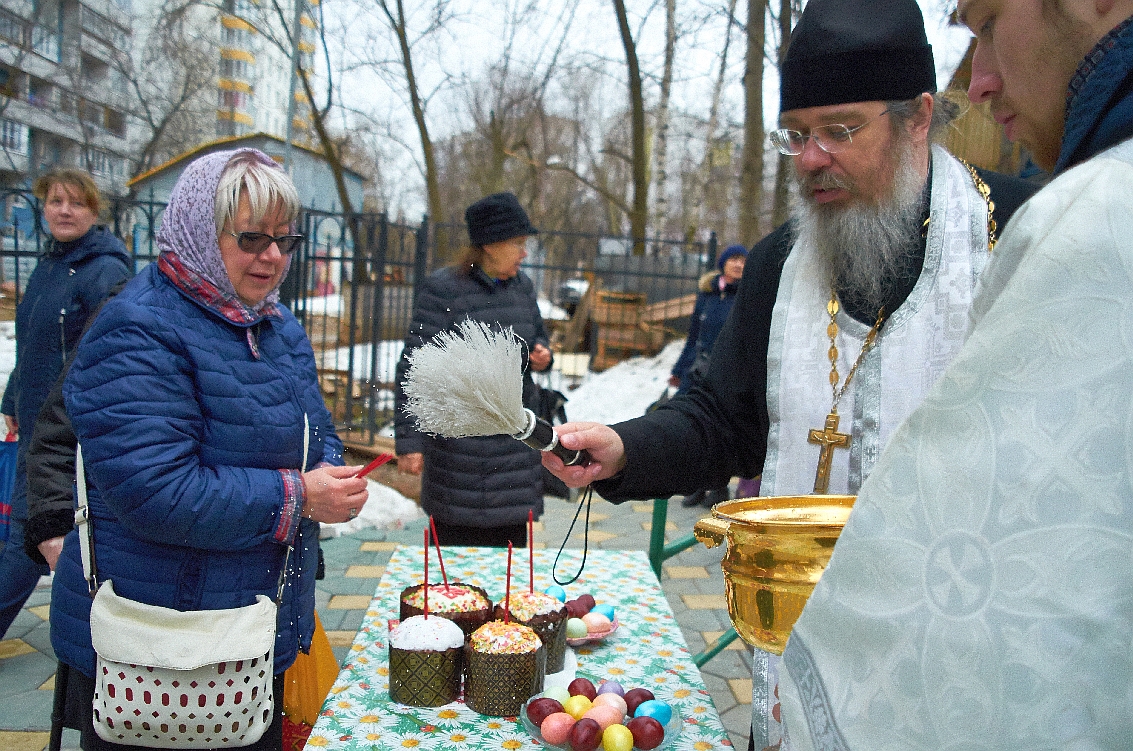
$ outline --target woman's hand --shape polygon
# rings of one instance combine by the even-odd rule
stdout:
[[[552,356],[552,351],[542,344],[536,343],[529,354],[529,362],[532,369],[538,372],[542,372],[548,368],[551,362]]]
[[[626,463],[624,446],[620,437],[612,428],[596,422],[570,422],[554,427],[560,444],[571,450],[586,449],[591,456],[591,463],[587,467],[565,466],[561,459],[551,452],[545,451],[541,453],[543,466],[560,479],[569,487],[578,488],[597,480],[607,479],[623,469]]]
[[[63,535],[45,540],[36,546],[47,562],[51,571],[55,571],[57,562],[63,547],[64,539]]]
[[[396,459],[399,473],[417,475],[421,475],[423,468],[423,454],[420,452],[398,455]]]
[[[306,493],[306,500],[303,510],[304,517],[325,523],[341,523],[356,517],[366,502],[368,495],[366,479],[353,476],[363,467],[357,466],[326,466],[314,469],[302,475]]]

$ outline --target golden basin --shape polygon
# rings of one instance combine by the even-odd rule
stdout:
[[[826,566],[856,498],[851,495],[806,495],[802,496],[777,496],[743,499],[716,504],[711,515],[697,522],[694,528],[695,538],[710,548],[727,541],[727,548],[722,563],[725,580],[725,592],[732,623],[740,637],[750,644],[771,653],[782,654],[789,634]]]

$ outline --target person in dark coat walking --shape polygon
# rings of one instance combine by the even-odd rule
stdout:
[[[27,452],[36,418],[66,359],[78,341],[85,324],[112,287],[130,276],[132,262],[122,242],[104,227],[95,225],[103,204],[98,189],[86,171],[62,168],[37,179],[32,191],[43,204],[43,216],[52,237],[33,272],[16,312],[16,363],[8,381],[0,407],[9,433],[22,433],[18,452],[9,539],[0,554],[0,635],[4,635],[41,577],[49,572],[48,566],[30,559],[24,551],[24,527],[27,520]]]
[[[497,193],[484,198],[469,206],[465,213],[471,243],[458,263],[438,270],[425,279],[417,292],[412,322],[398,367],[395,406],[396,449],[399,471],[422,475],[421,504],[426,512],[434,516],[439,540],[446,545],[506,546],[509,541],[517,545],[527,544],[526,522],[529,509],[538,518],[543,510],[543,480],[539,453],[506,435],[452,439],[422,434],[404,409],[406,398],[402,388],[411,352],[443,331],[452,331],[467,318],[501,329],[511,328],[527,347],[524,368],[524,394],[533,388],[530,370],[547,371],[552,361],[549,339],[540,314],[532,281],[520,269],[528,237],[538,233],[513,193]]]
[[[687,393],[695,376],[706,368],[713,344],[733,307],[748,254],[747,248],[737,244],[726,247],[717,260],[718,272],[708,272],[699,279],[699,291],[691,318],[686,344],[671,372],[668,385],[678,388],[677,394]],[[701,490],[684,497],[680,504],[685,507],[702,506],[709,507],[729,499],[729,486],[725,485]]]

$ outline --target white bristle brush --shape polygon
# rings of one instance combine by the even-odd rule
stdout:
[[[407,398],[405,411],[415,418],[419,431],[450,438],[507,434],[538,450],[554,452],[567,465],[588,465],[590,460],[587,451],[572,451],[560,445],[552,424],[539,418],[522,404],[523,379],[522,366],[523,342],[516,338],[511,328],[499,332],[480,322],[469,319],[461,323],[455,331],[443,331],[430,342],[412,351],[409,356],[409,368],[402,388]]]

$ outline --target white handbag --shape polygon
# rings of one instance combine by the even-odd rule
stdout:
[[[276,616],[291,550],[285,555],[275,602],[259,594],[256,603],[242,608],[184,612],[134,601],[116,594],[111,579],[98,584],[81,446],[76,450],[77,513],[84,572],[94,597],[90,619],[92,643],[97,656],[92,721],[97,735],[111,743],[159,748],[205,749],[243,747],[257,742],[272,722],[274,713],[273,680]],[[309,438],[305,423],[304,470]]]

